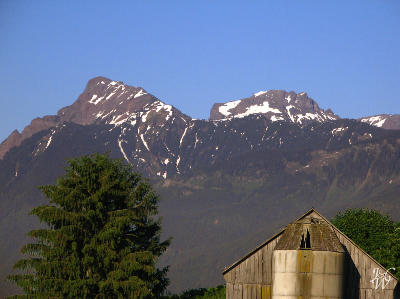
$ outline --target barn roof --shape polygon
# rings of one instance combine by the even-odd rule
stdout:
[[[257,251],[262,248],[269,243],[278,237],[283,234],[286,228],[284,228],[279,231],[279,232],[268,239],[259,245],[241,258],[235,262],[230,266],[226,267],[223,271],[223,275],[224,274],[228,272],[250,256]],[[301,220],[304,217],[308,215],[312,212],[315,211],[314,208],[312,208],[296,220],[297,221]]]
[[[346,239],[363,253],[384,269],[384,267],[373,258],[348,237],[332,224],[332,223],[313,208],[312,208],[292,223],[298,222],[310,215],[313,214],[323,220],[326,224],[332,228]],[[265,246],[269,243],[283,234],[287,228],[287,226],[276,234],[271,237],[251,251],[235,262],[230,266],[226,267],[223,271],[223,275],[224,275],[245,260],[250,256]],[[399,280],[390,272],[387,273],[396,281]]]
[[[344,252],[343,246],[340,242],[332,227],[328,225],[325,221],[310,217],[312,218],[303,218],[288,225],[285,230],[282,236],[276,245],[275,250],[289,250],[308,249],[316,251],[321,251]]]

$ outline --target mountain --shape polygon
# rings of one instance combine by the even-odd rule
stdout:
[[[392,129],[399,130],[400,128],[400,115],[392,114],[381,114],[379,115],[371,116],[367,117],[363,117],[359,119],[362,122],[368,123],[368,124],[372,125],[386,129]]]
[[[221,120],[233,118],[241,118],[255,114],[261,114],[271,121],[286,121],[296,123],[302,125],[308,124],[315,121],[323,122],[340,118],[329,109],[325,110],[321,109],[315,101],[308,97],[306,93],[302,92],[297,94],[293,92],[288,92],[281,90],[272,90],[270,91],[261,91],[254,94],[250,97],[225,103],[217,103],[213,105],[210,114],[210,120]]]
[[[189,288],[212,286],[222,282],[222,269],[299,214],[313,206],[328,216],[349,207],[371,207],[390,214],[396,219],[400,218],[400,208],[398,196],[400,189],[400,131],[383,129],[357,120],[341,119],[328,110],[322,110],[307,94],[279,91],[264,92],[232,104],[214,104],[210,120],[195,120],[149,94],[142,87],[132,87],[100,76],[89,81],[84,91],[73,104],[60,110],[56,115],[38,119],[20,133],[12,135],[2,144],[9,144],[0,162],[0,236],[3,241],[0,251],[0,276],[5,277],[18,257],[18,250],[26,241],[25,233],[41,224],[27,214],[32,208],[46,201],[36,187],[45,184],[53,184],[58,176],[62,175],[66,159],[94,152],[109,152],[111,156],[124,159],[151,180],[161,197],[160,214],[163,218],[163,237],[173,236],[173,243],[159,263],[171,265],[169,276],[171,280],[170,290],[174,292]],[[0,297],[13,292],[13,286],[0,281]]]
[[[160,117],[176,119],[186,124],[191,118],[170,105],[165,104],[152,95],[147,93],[143,88],[129,86],[120,81],[115,81],[102,77],[96,77],[89,81],[84,91],[72,105],[61,109],[57,114],[34,119],[20,134],[16,129],[11,133],[9,137],[0,144],[0,160],[13,147],[20,145],[22,141],[43,130],[68,122],[84,125],[95,124],[112,124],[118,126],[124,123],[135,123],[141,116],[145,120],[148,115],[156,115]],[[304,92],[298,94],[281,90],[259,91],[248,98],[222,103],[215,103],[210,112],[210,120],[226,120],[234,118],[241,118],[251,115],[262,115],[271,121],[284,121],[304,125],[314,122],[323,122],[340,119],[329,109],[325,110],[320,108],[317,103]],[[400,115],[384,114],[360,118],[359,121],[387,129],[400,129]],[[160,118],[154,125],[159,125]]]
[[[135,123],[140,117],[144,120],[153,113],[157,113],[158,117],[163,117],[167,120],[172,117],[173,119],[179,118],[185,121],[190,118],[171,106],[163,103],[140,87],[133,87],[123,84],[123,82],[115,81],[102,77],[97,77],[90,80],[83,92],[73,104],[58,111],[57,115],[46,116],[42,118],[35,118],[20,134],[16,129],[0,146],[0,160],[13,147],[18,146],[24,140],[36,133],[56,126],[68,122],[70,122],[82,125],[88,125],[97,123],[108,124],[118,126],[124,123]]]

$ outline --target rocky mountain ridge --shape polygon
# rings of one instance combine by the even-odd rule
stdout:
[[[95,77],[88,82],[84,91],[72,105],[62,108],[57,114],[34,119],[20,134],[16,129],[0,145],[0,160],[12,148],[19,145],[24,140],[36,133],[59,125],[66,122],[71,122],[82,125],[88,125],[97,123],[110,124],[117,126],[127,123],[135,124],[140,118],[144,122],[149,118],[156,116],[157,121],[152,126],[164,126],[170,119],[182,123],[182,130],[189,129],[192,118],[184,114],[172,106],[164,103],[140,87],[134,87],[127,85],[120,81],[115,81],[102,77]],[[239,100],[214,104],[210,112],[210,121],[222,121],[234,118],[241,118],[251,115],[262,115],[272,122],[279,121],[284,121],[298,124],[302,126],[315,122],[324,122],[340,119],[329,109],[325,110],[320,108],[317,103],[304,92],[297,93],[280,90],[259,91],[250,97]],[[378,116],[360,118],[359,121],[387,129],[400,129],[400,115],[376,115]]]

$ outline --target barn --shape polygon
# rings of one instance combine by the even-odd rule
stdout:
[[[223,272],[226,283],[226,299],[233,299],[332,299],[367,299],[371,298],[378,299],[400,298],[398,280],[392,274],[358,246],[313,208],[306,213],[227,268]]]

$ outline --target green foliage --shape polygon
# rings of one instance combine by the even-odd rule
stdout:
[[[349,209],[342,213],[338,213],[332,221],[333,224],[350,238],[358,245],[387,269],[393,267],[397,269],[391,272],[400,278],[400,223],[396,223],[388,216],[380,214],[378,211],[366,209]]]
[[[225,299],[226,297],[226,289],[224,285],[221,285],[214,288],[208,288],[210,289],[203,288],[187,290],[180,295],[175,295],[164,297],[164,299]]]
[[[110,159],[107,155],[96,154],[70,160],[64,176],[59,178],[56,184],[39,187],[49,200],[50,204],[34,208],[31,213],[47,224],[47,228],[32,230],[29,234],[36,242],[24,246],[21,251],[30,257],[18,261],[13,268],[21,270],[18,274],[7,277],[22,287],[26,294],[23,298],[146,298],[159,297],[167,285],[166,273],[168,268],[158,269],[154,266],[158,258],[167,248],[169,241],[160,242],[160,221],[153,219],[157,212],[159,198],[152,189],[151,185],[138,174],[133,172],[130,166],[125,165],[119,160]]]

